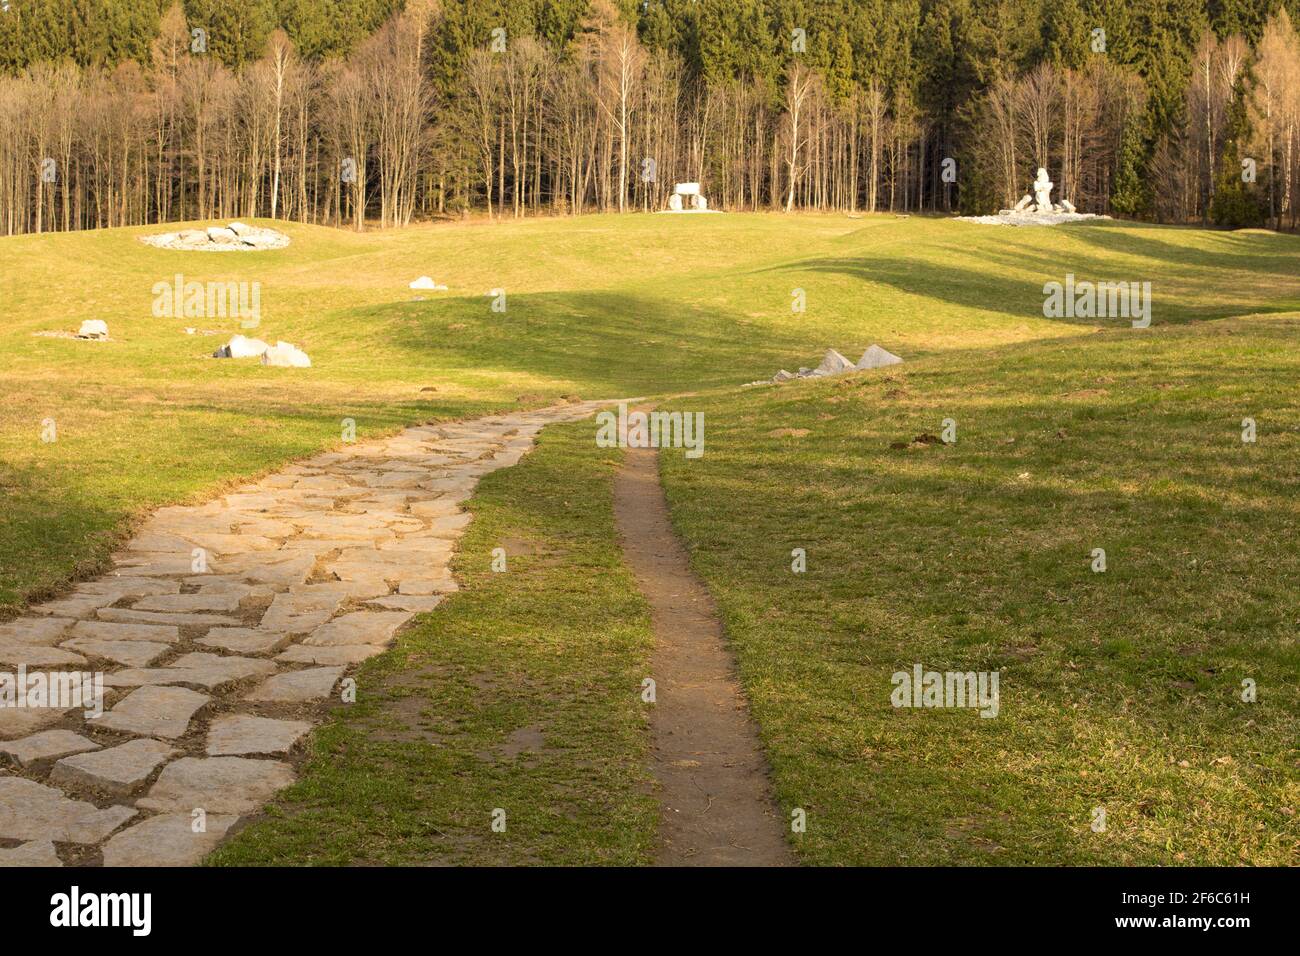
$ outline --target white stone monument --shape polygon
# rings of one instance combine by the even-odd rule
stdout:
[[[668,198],[668,207],[667,212],[680,213],[704,213],[716,211],[709,209],[707,198],[702,194],[700,182],[683,182],[675,184],[673,192]],[[685,207],[684,198],[689,198],[689,209]]]
[[[1012,209],[1003,209],[996,215],[965,217],[957,218],[984,224],[1007,225],[1053,225],[1090,219],[1104,219],[1109,217],[1078,213],[1075,206],[1067,199],[1054,204],[1051,195],[1054,185],[1046,169],[1039,166],[1030,188],[1031,192],[1024,195]]]

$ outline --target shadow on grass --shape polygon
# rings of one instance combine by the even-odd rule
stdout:
[[[772,375],[776,369],[820,357],[820,348],[801,337],[737,315],[666,297],[645,297],[622,292],[532,294],[508,297],[506,313],[490,312],[486,298],[455,298],[432,303],[403,303],[365,311],[388,324],[393,343],[406,351],[422,353],[447,368],[515,371],[572,383],[587,398],[661,394],[737,384]]]
[[[1172,289],[1161,283],[1159,277],[1108,258],[1050,253],[1033,254],[1018,250],[1004,253],[984,251],[983,257],[1006,270],[1039,269],[1043,281],[1013,278],[1005,271],[983,271],[925,261],[875,257],[814,259],[781,267],[782,271],[832,273],[890,286],[900,291],[955,306],[998,313],[1021,320],[1043,317],[1064,324],[1091,328],[1113,324],[1128,325],[1128,318],[1044,317],[1045,282],[1063,282],[1068,272],[1078,280],[1152,282],[1152,311],[1154,320],[1162,324],[1181,324],[1247,314],[1294,312],[1298,301],[1242,295],[1239,289],[1230,299],[1223,289],[1231,282],[1232,269],[1225,265],[1222,285],[1206,279],[1202,271],[1189,267],[1184,273],[1189,280],[1195,275],[1201,282],[1187,281]],[[1185,305],[1182,296],[1198,291],[1223,295],[1219,302],[1200,306]]]

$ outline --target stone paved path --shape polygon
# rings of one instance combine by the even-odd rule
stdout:
[[[316,456],[201,506],[161,508],[115,559],[115,570],[0,627],[0,672],[96,671],[105,673],[104,714],[88,720],[83,707],[70,710],[0,708],[0,866],[195,864],[233,827],[293,780],[296,750],[351,665],[383,651],[407,622],[457,588],[448,566],[456,542],[471,517],[460,508],[484,473],[516,464],[545,424],[586,418],[604,403],[584,403],[468,421],[411,428],[394,437]]]

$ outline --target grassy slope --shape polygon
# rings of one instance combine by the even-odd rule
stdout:
[[[574,393],[586,397],[705,390],[691,405],[710,412],[706,458],[667,471],[675,513],[723,606],[777,770],[782,800],[811,811],[802,851],[809,861],[1163,860],[1278,859],[1294,844],[1295,767],[1282,755],[1295,708],[1280,675],[1295,672],[1294,646],[1283,630],[1290,557],[1285,378],[1294,329],[1283,320],[1202,321],[1300,308],[1296,239],[1119,225],[1008,231],[912,217],[634,216],[423,228],[362,236],[294,225],[288,251],[227,257],[154,251],[133,241],[139,230],[0,240],[0,609],[99,560],[135,511],[195,495],[331,443],[343,417],[356,417],[362,435],[433,417],[469,415]],[[490,641],[513,624],[486,599],[512,575],[455,599],[394,654],[367,665],[386,702],[358,705],[320,733],[313,771],[293,794],[289,817],[251,830],[223,860],[638,860],[650,822],[632,767],[645,741],[631,732],[620,682],[635,676],[644,651],[636,624],[610,659],[545,660],[546,643]],[[308,371],[203,359],[220,340],[183,337],[183,325],[237,331],[234,321],[151,318],[150,287],[180,270],[189,279],[261,280],[264,336],[303,344],[317,365]],[[888,672],[914,663],[1005,666],[1002,718],[888,709]],[[1144,337],[1041,317],[1042,282],[1076,276],[1154,282],[1157,327]],[[583,763],[468,761],[530,721],[546,725],[546,747],[594,753],[616,827],[603,830],[583,808],[568,811],[590,838],[545,815],[556,794],[590,790]],[[734,393],[730,386],[815,360],[827,344],[853,355],[874,340],[909,358],[903,372]],[[588,607],[622,594],[619,577],[589,582],[574,574],[612,531],[597,514],[580,530],[592,540],[533,581],[580,589]],[[503,790],[533,804],[519,844],[477,842],[482,804]],[[365,740],[368,727],[411,725],[399,688],[409,679],[438,747],[398,732],[392,753]],[[603,453],[575,445],[551,463],[601,502],[609,476],[589,469]],[[941,416],[962,422],[958,447],[894,453],[887,442],[937,428]],[[467,675],[523,670],[563,692],[542,703]],[[30,335],[106,317],[117,341],[98,345]],[[1221,696],[1243,666],[1259,679],[1262,701],[1245,718]],[[629,613],[617,600],[559,641],[580,648]],[[572,593],[527,618],[544,629],[564,627]],[[1244,450],[1230,443],[1242,414],[1261,420],[1261,443]],[[452,287],[417,304],[405,283],[425,272]],[[1090,548],[1107,546],[1113,570],[1095,578],[1085,573]],[[1100,803],[1112,812],[1109,833],[1093,839],[1086,812]],[[620,732],[606,747],[581,711],[611,719]],[[809,575],[788,576],[795,539],[810,552]],[[490,313],[483,292],[501,286],[510,296],[506,315]],[[1246,531],[1210,509],[1226,489],[1231,514],[1253,519]],[[766,433],[791,422],[812,430],[804,439],[773,439]],[[511,501],[543,492],[500,475]],[[421,831],[431,813],[460,850]],[[39,443],[40,419],[58,420],[59,442]],[[806,289],[808,312],[790,313],[792,289]],[[543,520],[554,535],[574,517],[554,512]],[[1245,458],[1215,457],[1213,435]],[[385,808],[353,834],[368,805]],[[428,665],[454,679],[429,686]],[[468,706],[472,720],[448,734]]]
[[[1293,591],[1300,569],[1299,421],[1300,317],[1099,332],[1077,340],[961,353],[835,380],[757,389],[705,401],[706,452],[699,461],[663,456],[672,512],[720,606],[774,767],[781,804],[809,811],[808,833],[797,840],[804,860],[815,863],[1295,864],[1300,861],[1300,780],[1295,743],[1300,736],[1300,662]],[[918,663],[937,671],[1001,671],[1001,713],[992,720],[970,711],[893,709],[891,675]],[[890,448],[923,433],[938,434],[945,417],[957,421],[957,444]],[[1259,422],[1256,444],[1241,442],[1241,421],[1248,415]],[[807,573],[792,574],[791,550],[807,551]],[[1093,574],[1091,552],[1105,548],[1109,570]],[[1096,806],[1107,810],[1107,832],[1089,829]],[[1239,698],[1246,677],[1258,683],[1258,703]]]
[[[622,560],[613,525],[611,478],[619,453],[593,449],[588,424],[549,428],[520,466],[486,477],[470,505],[475,514],[453,566],[464,587],[384,654],[358,669],[358,703],[337,706],[333,717],[313,737],[303,779],[280,796],[267,814],[216,853],[212,862],[223,865],[352,864],[637,864],[647,862],[658,815],[649,784],[645,712],[639,696],[652,641],[647,608]],[[492,549],[501,545],[509,556],[505,573],[489,571]],[[506,810],[505,833],[491,831],[491,814],[496,807]]]
[[[730,385],[770,374],[778,366],[813,362],[828,343],[852,354],[875,339],[912,359],[945,350],[1072,334],[1079,329],[1038,315],[1043,277],[1060,278],[1060,261],[1082,275],[1157,277],[1157,299],[1178,322],[1296,304],[1292,241],[1262,234],[1228,235],[1134,227],[1004,231],[930,219],[750,216],[637,216],[430,227],[364,235],[286,224],[295,242],[286,250],[245,254],[179,253],[147,247],[135,240],[146,228],[0,239],[0,485],[0,613],[100,563],[134,512],[198,494],[330,444],[350,416],[363,435],[432,417],[462,416],[575,394],[585,397],[664,393]],[[153,318],[151,287],[180,273],[189,279],[262,282],[262,335],[302,344],[315,359],[312,370],[276,370],[204,358],[224,337],[187,337],[184,326],[239,331],[235,320]],[[75,328],[87,316],[107,319],[115,341],[100,344],[32,336],[39,330]],[[407,282],[428,273],[451,287],[415,303]],[[498,286],[507,290],[508,313],[491,313],[483,293]],[[806,289],[808,312],[791,314],[791,289]],[[44,418],[57,421],[59,441],[39,441]]]

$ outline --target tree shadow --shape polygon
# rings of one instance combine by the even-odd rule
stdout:
[[[491,313],[485,298],[456,298],[427,303],[396,303],[370,310],[372,319],[388,323],[392,344],[447,369],[514,372],[571,384],[591,397],[650,395],[740,384],[770,375],[799,361],[820,359],[820,350],[805,337],[775,329],[768,323],[679,299],[597,291],[576,293],[544,293],[510,296],[506,312]]]

